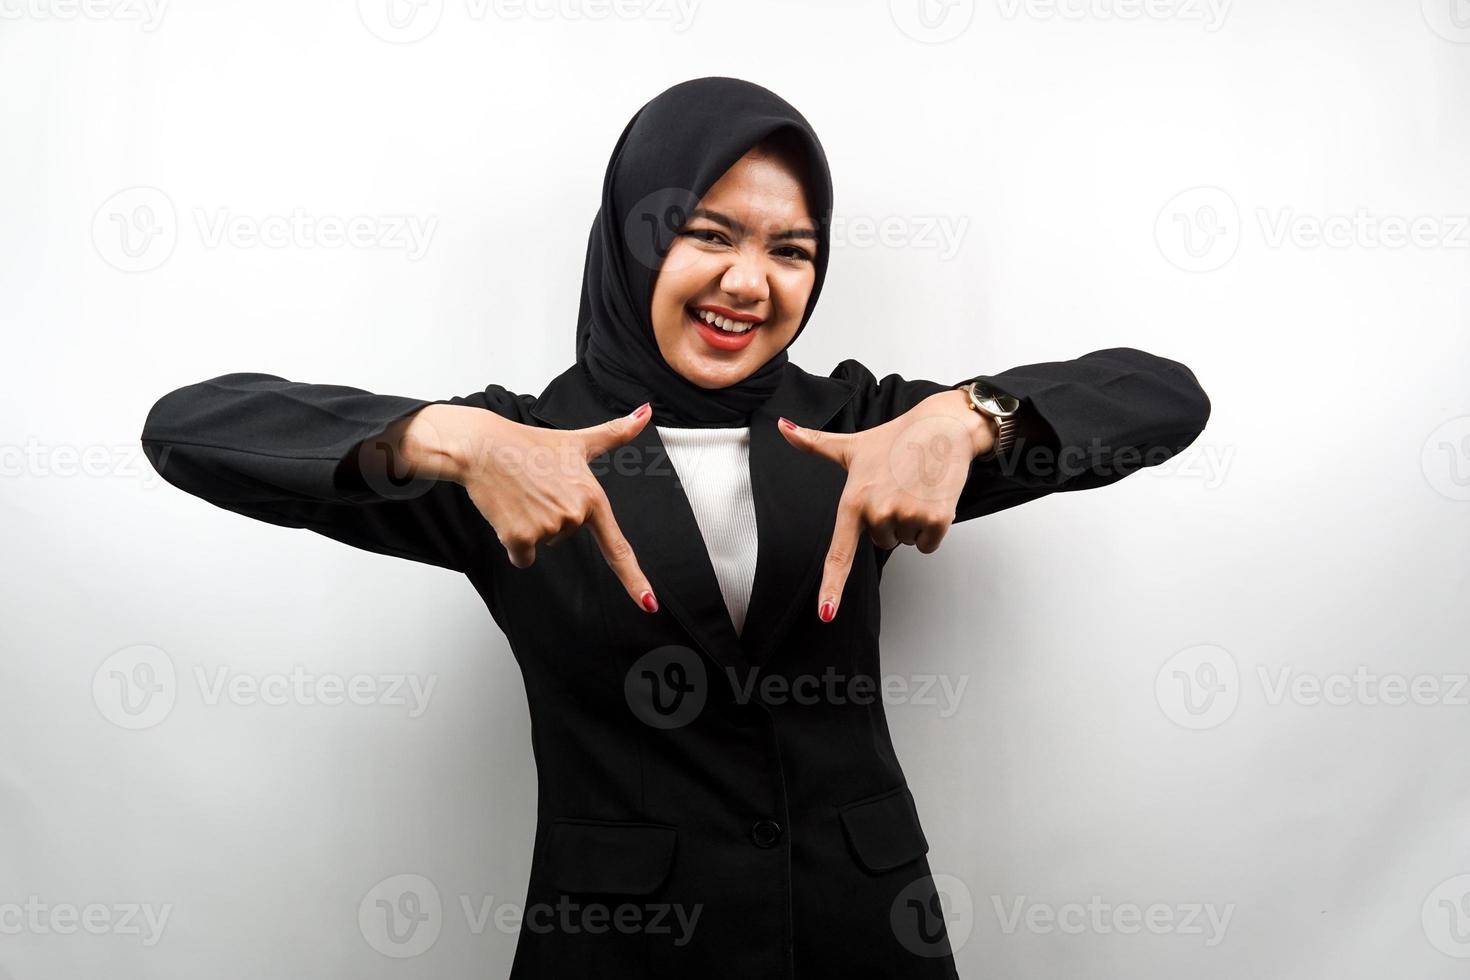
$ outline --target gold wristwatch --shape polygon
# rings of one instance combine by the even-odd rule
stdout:
[[[997,427],[995,443],[990,451],[975,459],[979,460],[990,460],[1008,450],[1014,442],[1018,425],[1017,416],[1021,406],[1018,398],[983,380],[974,380],[955,386],[966,391],[969,397],[969,407],[976,412],[994,419]]]

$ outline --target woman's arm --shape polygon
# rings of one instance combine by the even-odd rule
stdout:
[[[281,526],[305,528],[362,549],[465,572],[494,535],[461,486],[451,481],[452,453],[438,442],[457,424],[472,420],[472,412],[487,411],[521,422],[532,396],[517,396],[496,385],[472,395],[436,401],[377,394],[350,387],[292,382],[269,374],[236,373],[182,387],[160,398],[150,411],[141,436],[144,452],[161,476],[176,487],[227,510]],[[410,481],[405,463],[419,467]]]
[[[1107,486],[1142,468],[1160,464],[1188,447],[1202,433],[1211,412],[1211,402],[1192,371],[1180,362],[1131,348],[1098,350],[1069,361],[1039,363],[1013,368],[997,375],[979,376],[1021,399],[1026,421],[1031,425],[1019,443],[998,459],[975,462],[958,503],[956,521],[979,517],[1050,492],[1067,492]]]
[[[1106,486],[1141,468],[1161,463],[1190,445],[1202,431],[1211,412],[1210,401],[1191,370],[1182,363],[1131,347],[1097,350],[1071,360],[1035,363],[947,384],[888,375],[879,382],[867,368],[852,359],[841,363],[832,375],[858,384],[859,429],[874,427],[902,415],[929,398],[943,398],[958,416],[968,411],[963,393],[946,393],[964,380],[985,380],[1021,399],[1017,439],[999,459],[972,461],[956,507],[955,522],[986,515],[1050,494]]]
[[[830,622],[836,612],[864,529],[881,552],[880,565],[898,544],[913,544],[926,554],[937,549],[951,524],[1017,505],[1052,492],[1096,487],[1117,481],[1140,467],[1157,464],[1187,446],[1202,430],[1209,413],[1209,400],[1185,365],[1130,348],[1095,351],[1074,360],[1030,365],[984,378],[1022,402],[1021,433],[1008,451],[995,459],[985,459],[994,437],[949,385],[888,375],[880,382],[858,361],[844,360],[831,375],[855,384],[858,390],[836,431],[807,429],[781,419],[782,434],[797,448],[825,457],[848,470],[818,595],[818,617]]]

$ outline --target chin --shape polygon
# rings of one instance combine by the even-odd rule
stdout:
[[[711,365],[701,357],[690,357],[679,372],[690,381],[702,388],[713,390],[731,386],[753,373],[760,363],[753,358],[743,358],[739,361],[720,365]]]

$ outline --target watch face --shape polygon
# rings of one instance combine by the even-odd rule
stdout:
[[[1016,413],[1020,407],[1019,399],[984,382],[976,381],[974,387],[974,393],[977,404],[991,414],[1002,417],[1009,416]]]

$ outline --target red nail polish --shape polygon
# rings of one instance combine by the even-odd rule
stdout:
[[[835,605],[829,600],[823,601],[819,609],[819,618],[824,622],[831,622],[835,615]]]
[[[640,603],[645,610],[651,613],[657,612],[658,608],[658,603],[654,594],[651,590],[645,590],[640,597]]]
[[[641,418],[649,412],[650,408],[650,402],[645,402],[633,411],[632,417],[636,419]]]
[[[784,417],[780,417],[779,422],[786,428],[793,431],[797,428],[796,424],[792,422]]]

